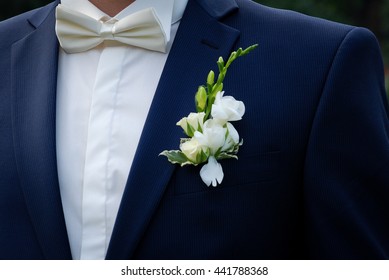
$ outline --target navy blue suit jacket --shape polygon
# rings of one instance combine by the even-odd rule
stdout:
[[[383,68],[379,46],[374,36],[367,30],[309,17],[294,12],[271,9],[246,0],[189,0],[152,104],[129,176],[107,255],[109,259],[387,259],[389,254],[389,130],[387,101],[385,96]],[[58,43],[54,31],[56,3],[1,22],[0,30],[0,259],[71,259],[57,179],[55,128]],[[218,56],[227,57],[231,51],[257,42],[260,46],[248,56],[240,59],[233,64],[225,81],[226,95],[232,95],[246,104],[246,114],[236,127],[244,141],[238,159],[221,161],[225,175],[222,185],[216,188],[207,188],[199,177],[199,167],[187,166],[182,168],[171,164],[157,154],[166,149],[177,149],[182,130],[174,124],[194,109],[193,97],[198,85],[203,83],[209,70],[215,69]]]

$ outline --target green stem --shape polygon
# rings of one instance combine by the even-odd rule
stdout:
[[[218,92],[223,90],[223,82],[226,76],[228,68],[229,68],[233,61],[234,61],[238,58],[247,54],[253,50],[259,45],[257,44],[256,44],[249,47],[244,50],[240,48],[236,51],[232,52],[229,58],[225,64],[222,57],[221,56],[217,62],[219,70],[217,81],[215,85],[213,85],[211,92],[208,93],[208,102],[206,111],[205,120],[207,120],[208,119],[211,112],[212,106],[215,100],[216,96]]]

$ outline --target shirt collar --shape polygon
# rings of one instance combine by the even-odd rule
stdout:
[[[119,20],[131,14],[139,11],[146,8],[153,7],[155,10],[158,17],[167,36],[167,42],[170,38],[171,25],[175,23],[179,22],[182,17],[186,7],[188,0],[137,0],[127,7],[115,16],[116,19]],[[62,4],[89,16],[98,20],[109,17],[108,15],[107,15],[87,0],[61,0],[61,4]]]

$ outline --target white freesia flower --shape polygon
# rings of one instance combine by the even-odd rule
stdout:
[[[200,112],[202,113],[191,113],[186,117],[182,118],[178,123],[177,121],[177,125],[182,127],[186,134],[191,137],[193,136],[194,131],[202,130],[202,129],[204,122],[205,112]],[[190,127],[187,126],[189,125]]]
[[[237,131],[233,125],[231,123],[227,122],[227,125],[228,135],[223,146],[222,151],[226,151],[230,149],[239,143],[239,135]]]
[[[245,106],[243,102],[237,100],[231,96],[223,96],[225,91],[217,92],[214,104],[212,105],[211,114],[214,119],[218,119],[224,121],[224,123],[230,121],[236,121],[241,120],[245,112]]]
[[[191,139],[187,141],[180,144],[180,149],[189,160],[195,163],[196,163],[196,161],[198,154],[202,152],[202,147],[196,138],[191,138]]]
[[[210,150],[210,154],[213,155],[222,147],[224,146],[225,141],[225,137],[227,130],[220,122],[214,119],[208,119],[204,124],[202,133],[196,131],[193,138],[196,138],[199,143],[204,147],[208,147]]]
[[[224,178],[224,174],[221,166],[213,156],[208,157],[208,163],[203,166],[200,171],[200,174],[201,178],[206,185],[209,186],[212,184],[213,187],[215,187],[222,182],[223,178]]]

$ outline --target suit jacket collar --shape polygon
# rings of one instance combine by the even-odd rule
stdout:
[[[44,258],[51,259],[67,259],[71,258],[60,196],[56,165],[55,129],[56,85],[58,46],[54,30],[54,3],[38,11],[28,20],[32,27],[32,31],[23,38],[13,44],[12,49],[12,119],[16,161],[20,178],[20,183],[25,197],[26,205],[36,232],[37,239],[41,246]]]
[[[42,24],[46,21],[45,20],[51,17],[52,20],[53,16],[53,10],[60,2],[59,0],[54,1],[54,2],[49,4],[45,7],[37,12],[32,14],[27,20],[35,29],[39,28],[41,24]]]
[[[189,0],[188,4],[158,86],[140,141],[132,166],[108,251],[107,259],[123,259],[136,257],[136,249],[160,201],[176,167],[171,164],[163,157],[158,157],[159,153],[166,149],[178,149],[179,140],[183,135],[181,129],[174,124],[181,118],[186,116],[195,109],[193,99],[198,86],[204,83],[209,70],[217,70],[216,62],[219,56],[228,57],[239,35],[239,31],[222,23],[217,20],[226,16],[237,8],[235,1],[231,0],[208,1],[204,0]]]

